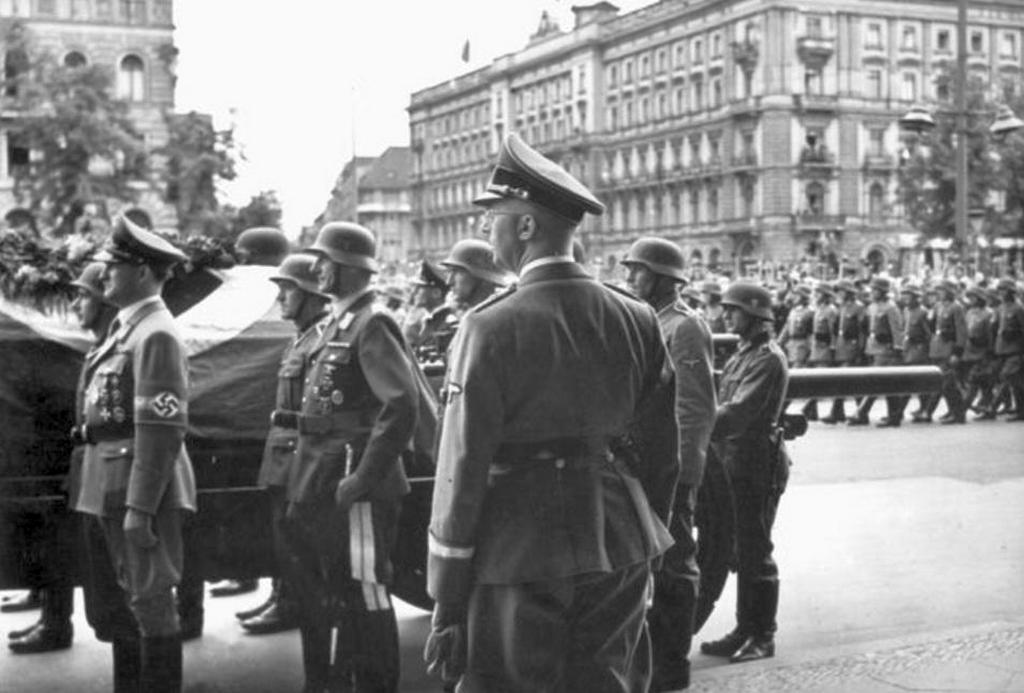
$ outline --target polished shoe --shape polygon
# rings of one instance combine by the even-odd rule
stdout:
[[[856,416],[858,417],[851,418],[846,421],[847,426],[862,426],[870,424],[868,417],[864,417]]]
[[[41,598],[40,593],[36,590],[31,590],[20,596],[7,598],[3,603],[0,603],[0,612],[9,613],[25,611],[41,608]]]
[[[29,633],[37,628],[42,627],[42,620],[34,622],[26,628],[14,630],[8,633],[8,637],[10,640],[14,640],[22,638],[28,635]]]
[[[243,579],[241,580],[224,580],[214,585],[210,589],[210,595],[215,597],[233,596],[250,592],[257,590],[258,583],[256,579]]]
[[[8,643],[9,648],[16,654],[27,654],[40,653],[68,648],[72,645],[73,633],[73,626],[69,623],[61,627],[42,625],[34,629],[22,638],[13,640]]]
[[[750,636],[743,644],[730,658],[731,663],[740,663],[773,657],[775,653],[774,640],[772,636]]]
[[[281,606],[280,602],[276,602],[267,609],[256,616],[241,622],[242,627],[251,634],[258,635],[276,633],[296,628],[298,624],[294,609]]]
[[[273,594],[267,599],[256,607],[241,611],[235,613],[236,618],[240,621],[248,620],[257,616],[272,606],[276,602]]]
[[[940,424],[946,425],[953,424],[966,424],[966,419],[963,414],[959,415],[953,414],[946,414],[939,419]]]
[[[990,410],[984,410],[973,418],[977,421],[986,420],[992,420],[996,419],[996,414]]]
[[[922,414],[916,413],[911,417],[911,423],[932,423],[932,419],[929,415],[921,413]]]
[[[735,629],[718,640],[700,643],[700,651],[704,654],[722,657],[730,657],[746,643],[748,637],[737,629]]]
[[[822,418],[820,420],[822,423],[831,425],[839,423],[846,421],[846,418],[836,418],[829,415]]]
[[[902,422],[900,419],[894,419],[886,417],[876,423],[875,426],[880,428],[889,427],[900,427]]]

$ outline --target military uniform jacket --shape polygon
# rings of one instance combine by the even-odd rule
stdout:
[[[969,362],[975,362],[983,360],[991,355],[994,346],[993,311],[987,307],[971,307],[966,312],[965,320],[967,335],[967,339],[963,354],[963,360]]]
[[[716,396],[713,372],[713,361],[711,332],[703,319],[681,301],[681,299],[658,310],[658,318],[668,350],[669,358],[675,370],[676,384],[675,408],[679,431],[681,469],[679,483],[694,487],[699,486],[703,477],[708,446],[716,408]]]
[[[932,337],[932,331],[927,310],[921,306],[916,308],[905,308],[904,313],[904,323],[906,327],[903,348],[903,362],[907,364],[920,364],[927,363],[929,358],[929,347]]]
[[[867,311],[863,305],[855,301],[843,302],[838,309],[838,327],[834,343],[834,357],[836,362],[848,364],[859,363],[863,355],[869,329]]]
[[[75,509],[98,516],[114,516],[129,506],[151,514],[166,508],[196,509],[196,490],[192,466],[183,442],[187,421],[187,401],[188,365],[185,351],[171,314],[160,299],[156,298],[140,307],[97,348],[90,352],[83,370],[84,393],[81,416],[90,442],[86,445]]]
[[[784,328],[779,337],[779,344],[785,346],[790,365],[799,366],[805,365],[810,353],[810,345],[814,319],[814,310],[808,306],[796,305],[790,311]]]
[[[764,332],[741,344],[738,350],[725,365],[719,381],[719,402],[712,437],[730,474],[735,478],[763,479],[772,471],[768,467],[772,460],[770,440],[781,412],[789,377],[786,359],[780,347]]]
[[[967,329],[965,312],[962,306],[956,301],[942,301],[935,307],[935,329],[931,339],[929,350],[929,357],[934,360],[946,360],[955,355],[959,357],[963,352],[967,343]]]
[[[1015,300],[1011,303],[1002,302],[999,307],[997,313],[997,328],[995,346],[995,354],[1002,356],[1024,353],[1024,306]]]
[[[283,353],[278,374],[278,384],[274,411],[271,415],[271,422],[258,476],[258,484],[263,487],[276,486],[287,486],[288,476],[295,459],[298,441],[298,417],[301,407],[307,354],[320,337],[323,325],[319,320],[297,335]]]
[[[839,325],[839,312],[833,304],[817,305],[814,312],[809,362],[819,364],[829,364],[833,362],[834,345]]]
[[[411,445],[419,412],[419,393],[416,377],[399,326],[375,304],[373,292],[366,292],[340,315],[330,314],[321,324],[321,332],[308,354],[300,414],[297,459],[288,478],[287,499],[292,502],[311,503],[330,499],[340,479],[351,474],[358,478],[366,490],[366,498],[373,500],[394,500],[409,492],[400,454]]]
[[[675,387],[655,312],[641,301],[595,281],[578,264],[567,261],[533,268],[522,277],[517,287],[482,303],[465,316],[456,338],[446,389],[448,399],[443,420],[429,534],[428,591],[438,602],[465,603],[474,583],[513,584],[564,578],[585,573],[611,571],[654,558],[672,545],[666,526],[679,472],[677,428],[673,403]],[[585,468],[566,466],[564,458],[541,460],[503,454],[503,450],[560,440],[606,440],[628,433],[633,437],[639,455],[628,468],[619,456],[610,459],[605,452],[583,457]]]
[[[896,358],[898,350],[904,345],[904,325],[903,318],[898,308],[887,299],[880,302],[876,301],[871,303],[867,308],[867,315],[869,332],[865,347],[865,353],[878,361],[883,361]]]

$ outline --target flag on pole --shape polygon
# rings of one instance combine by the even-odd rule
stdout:
[[[464,63],[468,63],[470,59],[470,42],[468,38],[464,44],[462,51],[462,60]]]

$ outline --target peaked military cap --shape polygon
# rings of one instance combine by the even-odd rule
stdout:
[[[169,242],[155,233],[145,229],[121,214],[114,223],[111,235],[101,250],[94,259],[100,262],[124,262],[134,264],[152,264],[166,266],[185,261],[188,257]]]
[[[437,288],[447,292],[448,287],[448,283],[444,274],[438,267],[429,261],[422,260],[419,276],[410,281],[413,285]]]
[[[474,200],[474,204],[486,207],[502,199],[517,199],[532,202],[556,213],[576,223],[582,220],[585,213],[602,215],[606,208],[586,187],[558,165],[529,146],[516,133],[510,133],[505,139],[500,150],[498,160],[483,194]]]

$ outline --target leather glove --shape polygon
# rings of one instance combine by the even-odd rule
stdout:
[[[336,505],[339,509],[344,511],[351,507],[355,502],[365,495],[365,490],[362,483],[354,476],[350,475],[343,478],[339,481],[335,491],[334,497]]]
[[[123,524],[126,540],[141,548],[148,549],[156,546],[158,540],[152,528],[153,516],[135,508],[128,508]]]
[[[465,609],[462,605],[446,604],[440,602],[435,605],[432,620],[432,628],[425,645],[424,656],[428,673],[432,675],[440,675],[443,684],[456,684],[465,672],[467,655],[466,620]]]

